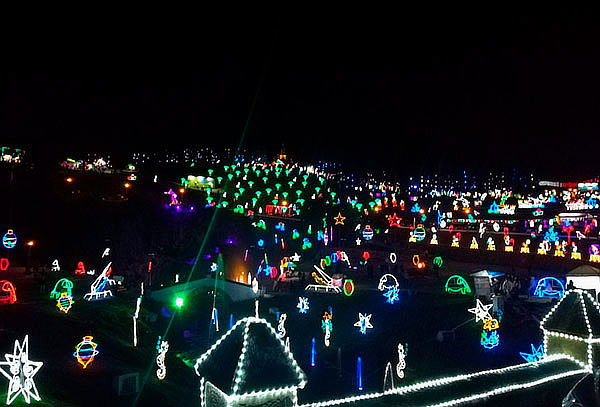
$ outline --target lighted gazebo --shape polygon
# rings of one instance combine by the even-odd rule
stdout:
[[[297,405],[297,388],[303,388],[306,383],[305,375],[289,351],[268,322],[262,318],[248,317],[239,321],[196,361],[195,371],[201,378],[201,394],[203,406],[261,406],[278,407]]]
[[[566,292],[564,296],[539,323],[544,335],[544,347],[546,355],[559,354],[569,355],[583,366],[597,368],[600,364],[600,306],[586,290],[574,289]]]

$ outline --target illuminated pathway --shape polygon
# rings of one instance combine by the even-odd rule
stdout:
[[[478,400],[491,396],[529,388],[557,380],[563,380],[571,376],[580,376],[588,372],[567,357],[551,356],[541,362],[517,365],[505,368],[480,372],[469,375],[454,376],[446,379],[434,380],[399,387],[383,392],[360,395],[343,399],[306,404],[301,407],[316,407],[337,405],[344,406],[436,406],[440,407],[457,405],[465,402]]]

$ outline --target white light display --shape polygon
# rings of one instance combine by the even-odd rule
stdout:
[[[477,307],[468,309],[468,312],[475,314],[476,322],[483,321],[487,319],[492,319],[491,315],[490,315],[489,311],[493,306],[493,304],[483,304],[478,298],[476,301],[476,306]]]
[[[282,313],[279,318],[277,332],[277,337],[281,339],[285,338],[286,334],[285,322],[287,318],[287,314],[283,313]]]
[[[157,350],[158,354],[156,358],[156,361],[158,368],[156,372],[157,378],[163,381],[166,376],[166,369],[165,360],[166,354],[169,350],[169,346],[168,341],[161,341],[161,337],[159,337],[157,345]]]
[[[42,366],[44,362],[36,362],[29,360],[28,351],[28,335],[26,335],[21,345],[18,340],[15,340],[13,354],[5,354],[6,361],[0,362],[0,373],[9,380],[6,404],[9,405],[20,395],[22,395],[26,403],[30,404],[31,398],[37,401],[41,400],[33,378]]]
[[[400,379],[404,378],[404,370],[406,367],[405,354],[405,350],[403,345],[399,343],[397,348],[399,361],[397,365],[396,366],[396,373]]]
[[[359,327],[362,334],[366,334],[367,333],[367,329],[371,329],[374,327],[373,326],[370,321],[372,314],[365,314],[359,313],[359,321],[357,321],[354,325],[355,327]]]

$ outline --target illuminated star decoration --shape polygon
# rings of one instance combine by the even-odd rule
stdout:
[[[392,304],[393,304],[397,301],[399,301],[399,288],[395,287],[393,287],[389,289],[382,295],[387,298],[386,302]]]
[[[520,355],[524,358],[526,362],[536,362],[541,361],[544,357],[544,355],[543,344],[541,344],[536,348],[532,343],[531,345],[532,353],[530,354],[524,352],[520,352]]]
[[[487,319],[492,319],[491,315],[490,315],[489,311],[493,306],[493,304],[483,304],[478,298],[477,300],[476,307],[474,308],[468,309],[468,312],[475,314],[476,322],[483,321]]]
[[[309,301],[307,297],[298,297],[299,301],[296,308],[300,309],[299,310],[299,313],[307,313],[307,312],[309,308]]]
[[[347,218],[343,216],[342,215],[340,211],[336,217],[334,217],[335,223],[335,225],[341,224],[339,225],[344,225],[344,220]]]
[[[359,327],[362,334],[366,334],[367,333],[367,329],[372,328],[373,328],[373,326],[370,322],[370,318],[372,317],[372,314],[368,314],[368,315],[360,313],[359,314],[359,321],[357,321],[354,325],[355,327]]]
[[[0,373],[9,380],[6,404],[9,405],[21,394],[28,405],[31,398],[40,401],[41,399],[38,393],[33,377],[39,370],[42,366],[44,362],[33,362],[28,359],[28,335],[26,335],[21,345],[18,340],[15,341],[13,354],[5,354],[6,361],[0,363]],[[2,367],[7,366],[7,368]]]
[[[290,256],[290,260],[295,263],[298,263],[301,257],[298,253],[295,252],[293,256]]]
[[[399,217],[398,217],[394,211],[394,214],[391,216],[388,215],[387,217],[389,222],[389,226],[392,227],[400,227],[400,223],[399,222],[403,219]]]

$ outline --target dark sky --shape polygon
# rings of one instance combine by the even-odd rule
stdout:
[[[0,130],[5,140],[53,150],[83,150],[88,149],[141,150],[194,143],[202,145],[234,145],[239,142],[259,81],[262,85],[244,142],[249,150],[277,150],[282,142],[294,156],[311,159],[331,158],[354,166],[383,166],[403,172],[440,171],[456,168],[532,168],[543,174],[587,177],[600,173],[596,144],[599,132],[600,16],[597,10],[533,8],[437,8],[432,4],[419,9],[333,11],[305,10],[266,12],[260,11],[201,15],[194,26],[137,33],[127,38],[111,37],[100,52],[89,45],[78,50],[46,51],[65,66],[44,70],[46,64],[33,64],[38,73],[4,73],[0,90]],[[80,52],[85,55],[85,67],[75,63]]]

